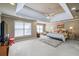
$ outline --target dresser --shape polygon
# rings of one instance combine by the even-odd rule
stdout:
[[[8,46],[0,46],[0,56],[8,56],[9,48]]]

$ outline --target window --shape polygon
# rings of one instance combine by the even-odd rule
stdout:
[[[37,32],[39,33],[43,33],[43,25],[37,25]]]
[[[27,35],[31,35],[31,23],[28,23],[19,21],[15,21],[15,37],[23,36]]]
[[[31,35],[31,24],[29,23],[25,23],[24,30],[25,28],[24,33],[26,35]]]

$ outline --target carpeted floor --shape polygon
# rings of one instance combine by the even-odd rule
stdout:
[[[79,41],[75,40],[68,40],[68,41],[63,43],[57,47],[56,48],[47,44],[42,42],[39,40],[41,38],[36,38],[38,39],[26,40],[26,39],[23,41],[17,42],[9,48],[9,56],[79,56]],[[43,38],[44,38],[44,37],[43,36]]]

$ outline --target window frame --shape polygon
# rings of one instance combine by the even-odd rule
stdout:
[[[44,25],[38,24],[37,25],[37,33],[41,33],[45,32],[44,31]],[[41,31],[41,25],[42,27],[42,32]],[[38,30],[38,28],[39,28],[39,29]]]
[[[14,21],[14,32],[15,34],[14,34],[14,37],[23,37],[23,36],[31,36],[32,35],[32,23],[31,22],[24,22],[24,21]],[[30,24],[30,27],[29,28],[30,28],[30,32],[29,32],[30,34],[28,35],[28,34],[25,35],[25,30],[26,30],[25,27],[26,25],[25,25],[27,23],[27,24]],[[20,22],[23,23],[23,28],[15,28],[16,25],[16,22]],[[15,32],[16,32],[16,30],[23,30],[23,34],[19,36],[17,36]],[[28,30],[27,30],[28,31]],[[16,35],[16,36],[15,36]]]

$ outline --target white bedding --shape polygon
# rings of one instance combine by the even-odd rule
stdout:
[[[57,33],[48,33],[47,36],[48,36],[61,39],[65,42],[65,38],[63,34]]]

